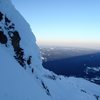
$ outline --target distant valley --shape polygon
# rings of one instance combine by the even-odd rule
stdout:
[[[98,50],[90,49],[79,48],[67,47],[61,47],[63,48],[57,47],[42,47],[41,49],[41,53],[43,61],[43,66],[48,69],[54,72],[59,75],[72,76],[84,78],[95,83],[100,84],[100,52]]]

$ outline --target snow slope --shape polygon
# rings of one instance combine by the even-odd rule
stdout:
[[[10,0],[0,0],[0,100],[42,100],[91,100],[100,100],[99,95],[100,97],[100,86],[94,84],[82,79],[72,78],[74,77],[67,78],[63,76],[58,76],[42,67],[42,63],[39,50],[36,44],[36,40],[30,28],[30,27],[24,19],[13,6]]]

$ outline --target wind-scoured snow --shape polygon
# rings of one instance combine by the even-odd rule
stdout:
[[[10,0],[0,0],[0,100],[100,100],[100,86],[87,81],[83,79],[79,79],[72,77],[67,78],[67,77],[62,76],[58,76],[51,72],[43,68],[39,50],[37,44],[36,46],[36,41],[35,37],[32,32],[29,25],[28,24],[25,20],[14,7],[11,2]]]

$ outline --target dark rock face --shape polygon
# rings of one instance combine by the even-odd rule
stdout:
[[[28,61],[27,59],[27,64],[30,65],[31,64],[31,60],[32,56],[29,56]]]
[[[32,72],[33,74],[34,70],[32,67]]]
[[[3,18],[3,15],[0,11],[0,22]]]
[[[5,34],[4,35],[3,31],[0,31],[0,43],[5,44],[7,44],[7,38]]]
[[[10,21],[11,22],[5,15],[5,24],[8,25],[9,25]]]
[[[19,48],[16,49],[15,52],[16,55],[14,56],[17,61],[18,61],[20,65],[26,69],[26,65],[25,62],[26,60],[24,58],[24,53],[23,49],[19,47]]]
[[[17,51],[19,49],[20,45],[20,41],[21,39],[18,32],[16,30],[15,32],[14,30],[13,35],[12,37],[10,33],[9,35],[11,39],[12,45],[14,49],[14,51]]]
[[[0,26],[0,43],[3,44],[7,45],[8,40],[10,44],[11,43],[10,45],[13,47],[14,53],[14,57],[23,68],[26,69],[26,66],[29,66],[29,68],[31,68],[33,74],[34,70],[30,65],[31,65],[32,61],[31,63],[32,56],[30,56],[26,57],[24,51],[24,49],[20,46],[21,36],[20,38],[20,33],[16,30],[15,25],[8,17],[1,12],[0,13],[0,23],[2,23],[2,19],[4,22],[5,20],[4,25]],[[6,36],[4,33],[4,29],[6,32]]]
[[[41,83],[43,88],[46,92],[47,95],[50,96],[51,96],[50,92],[48,88],[42,80],[41,79]]]

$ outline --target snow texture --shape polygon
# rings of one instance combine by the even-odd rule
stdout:
[[[67,77],[62,76],[58,76],[51,72],[43,68],[41,59],[40,52],[37,45],[36,46],[36,41],[35,37],[32,32],[29,25],[28,24],[25,20],[14,7],[11,2],[10,0],[0,0],[0,100],[49,100],[100,100],[100,86],[89,82],[83,79],[79,79],[72,77],[67,78]]]

